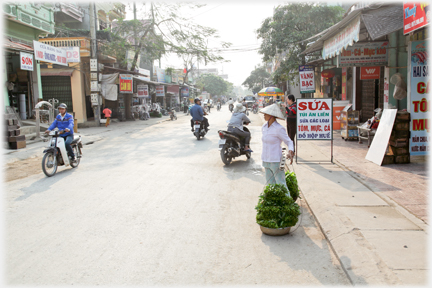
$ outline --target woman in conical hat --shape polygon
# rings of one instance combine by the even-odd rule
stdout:
[[[264,118],[266,122],[262,127],[262,141],[263,145],[262,156],[263,166],[266,172],[266,180],[268,184],[283,184],[289,192],[287,185],[286,187],[285,175],[284,171],[279,169],[280,163],[282,156],[282,150],[281,143],[283,142],[288,146],[289,154],[292,164],[292,159],[294,152],[293,142],[292,141],[287,134],[285,128],[276,121],[276,118],[284,120],[284,115],[281,111],[279,105],[275,103],[260,110],[259,112],[264,114]]]

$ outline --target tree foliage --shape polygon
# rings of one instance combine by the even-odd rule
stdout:
[[[272,17],[266,18],[261,26],[257,31],[258,38],[262,38],[262,42],[259,52],[263,57],[264,62],[274,60],[278,67],[273,75],[273,79],[276,83],[287,80],[294,81],[296,75],[298,75],[298,66],[304,64],[306,60],[305,56],[299,54],[306,50],[308,41],[303,41],[330,27],[341,20],[344,10],[338,6],[327,6],[326,4],[308,3],[294,3],[286,5],[279,6],[275,9]]]
[[[258,67],[254,70],[251,73],[241,85],[245,86],[255,94],[256,93],[262,89],[266,82],[267,83],[270,78],[271,74],[270,73],[266,71],[265,67],[261,66],[259,67]]]
[[[224,61],[224,58],[217,53],[211,51],[208,47],[208,39],[214,38],[218,38],[217,30],[196,24],[191,20],[181,15],[182,7],[188,6],[190,8],[195,9],[206,5],[204,4],[181,3],[174,2],[170,3],[154,2],[141,5],[150,5],[146,12],[138,14],[140,18],[146,20],[137,20],[125,21],[121,19],[113,30],[112,41],[107,43],[107,52],[111,52],[120,57],[128,50],[133,50],[135,55],[131,70],[135,68],[138,55],[144,52],[152,59],[158,59],[165,54],[174,54],[183,59],[184,64],[187,72],[183,79],[186,79],[189,72],[199,59],[205,63]],[[220,46],[224,48],[231,46],[231,43],[221,41]]]
[[[233,84],[227,81],[216,75],[212,74],[204,74],[199,78],[196,84],[196,86],[202,90],[203,91],[208,91],[212,96],[226,95],[231,93],[233,89]]]

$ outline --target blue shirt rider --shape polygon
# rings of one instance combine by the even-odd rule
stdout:
[[[72,161],[76,161],[73,150],[70,145],[74,138],[73,131],[74,124],[74,120],[72,115],[66,112],[67,104],[61,103],[58,107],[59,113],[54,121],[44,133],[48,133],[52,130],[57,127],[61,131],[65,132],[59,135],[65,139],[65,147],[67,151],[69,156],[71,157]]]
[[[208,114],[207,113],[203,111],[202,107],[201,106],[201,101],[199,98],[195,98],[194,101],[195,105],[190,109],[190,113],[192,117],[191,122],[192,132],[194,132],[194,127],[193,125],[194,121],[201,121],[204,126],[207,132],[208,130],[209,124],[207,118],[203,116]]]

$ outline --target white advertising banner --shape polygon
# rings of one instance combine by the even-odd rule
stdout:
[[[300,89],[300,93],[315,93],[315,89],[314,66],[308,65],[301,65],[303,66],[299,66],[299,73]]]
[[[322,58],[325,59],[333,57],[339,54],[342,50],[347,48],[349,46],[353,45],[353,43],[359,41],[360,23],[360,15],[352,21],[340,32],[334,36],[324,42],[324,45],[322,53]]]
[[[148,85],[137,85],[137,94],[139,98],[148,98],[149,96]]]
[[[78,47],[65,47],[66,53],[67,62],[70,63],[80,63],[80,48]]]
[[[388,52],[389,42],[373,42],[369,43],[356,43],[352,46],[347,47],[337,58],[338,62],[338,67],[365,66],[386,66],[388,62]]]
[[[297,98],[297,140],[332,140],[333,138],[332,128],[333,122],[333,99],[305,99]]]
[[[66,66],[68,66],[67,61],[67,54],[65,49],[54,47],[37,41],[33,41],[33,44],[35,59],[38,60],[55,64]]]
[[[164,86],[162,85],[158,86],[155,86],[156,90],[156,96],[165,96]]]
[[[21,70],[24,70],[33,71],[33,54],[26,53],[22,52],[20,52],[20,66]]]

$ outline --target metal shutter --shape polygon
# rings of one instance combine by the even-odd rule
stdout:
[[[42,86],[43,100],[47,101],[54,98],[60,101],[57,105],[61,103],[65,103],[68,107],[67,112],[73,112],[73,107],[71,87],[71,80],[69,76],[42,76],[41,78],[42,82]]]

